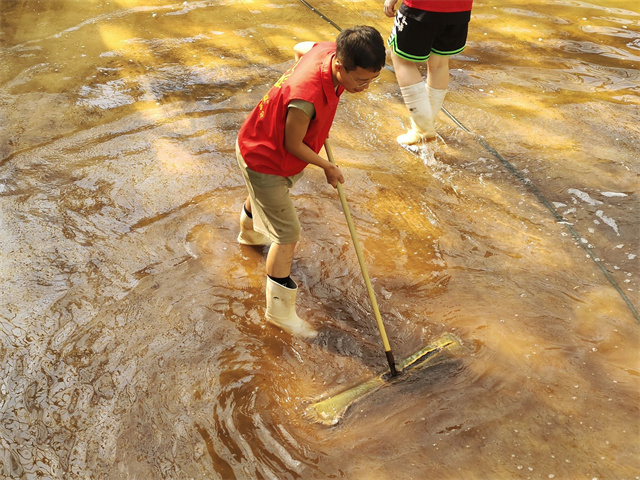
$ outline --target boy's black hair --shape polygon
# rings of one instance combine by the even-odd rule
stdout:
[[[386,55],[384,43],[380,33],[374,28],[370,26],[360,25],[341,31],[336,40],[337,47],[336,56],[348,71],[353,70],[358,67],[372,71],[379,71],[384,67]]]

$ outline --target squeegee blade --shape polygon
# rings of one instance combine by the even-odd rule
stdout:
[[[380,375],[357,385],[349,389],[321,401],[309,405],[305,411],[306,415],[315,422],[329,426],[337,424],[351,405],[357,401],[378,388],[385,383]]]
[[[337,424],[352,404],[374,391],[391,379],[398,382],[403,376],[391,377],[389,370],[382,374],[337,394],[320,401],[308,405],[305,410],[306,416],[315,422],[329,426]],[[425,365],[447,348],[460,345],[460,341],[453,334],[445,333],[417,352],[401,361],[399,365],[402,374]]]
[[[422,349],[410,356],[400,362],[400,369],[404,372],[418,368],[424,364],[435,355],[447,348],[451,348],[455,346],[460,346],[461,344],[460,340],[452,334],[447,332],[438,337]]]

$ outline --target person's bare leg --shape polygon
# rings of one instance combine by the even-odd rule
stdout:
[[[397,137],[397,141],[402,144],[411,145],[425,141],[435,140],[436,135],[433,123],[433,116],[431,106],[427,92],[427,88],[417,64],[402,58],[392,52],[391,55],[397,79],[403,98],[403,100],[410,113],[412,127],[408,132]]]
[[[440,56],[433,53],[428,60],[427,65],[428,69],[427,84],[433,88],[438,89],[445,90],[448,88],[449,78],[449,56]]]
[[[391,52],[391,56],[398,84],[401,87],[412,85],[423,81],[422,75],[418,68],[418,64],[404,59]]]
[[[428,61],[427,91],[430,101],[433,121],[435,127],[435,119],[442,107],[447,92],[449,81],[449,56],[440,56],[432,53]]]
[[[284,278],[290,276],[291,269],[296,243],[286,244],[279,244],[273,243],[270,247],[266,261],[266,274],[275,278]]]

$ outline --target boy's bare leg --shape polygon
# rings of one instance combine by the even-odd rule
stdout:
[[[397,79],[405,105],[409,111],[411,120],[411,127],[408,132],[397,137],[397,140],[400,144],[411,145],[425,141],[430,141],[435,140],[436,136],[433,120],[433,115],[426,85],[416,63],[404,59],[392,52],[391,56],[394,66]]]
[[[427,84],[431,87],[437,89],[445,90],[448,88],[449,78],[449,57],[432,54],[427,61],[428,69]]]
[[[414,144],[423,141],[430,141],[435,139],[435,118],[442,107],[449,83],[449,57],[432,54],[427,61],[428,72],[426,86],[417,63],[403,59],[392,52],[391,55],[398,83],[402,93],[404,101],[411,114],[412,128],[405,134],[399,136],[397,140],[402,144]]]
[[[432,54],[428,61],[427,90],[431,106],[432,117],[435,125],[435,119],[441,109],[448,90],[449,76],[449,56],[441,56]]]
[[[438,89],[447,89],[449,81],[449,57],[432,54],[429,58],[427,63],[428,71],[427,82],[430,87]],[[417,63],[406,60],[391,52],[392,60],[396,74],[398,85],[402,87],[413,85],[422,81],[422,76]]]
[[[413,85],[422,81],[422,76],[418,68],[417,63],[406,60],[396,55],[395,53],[391,52],[391,56],[398,84],[401,87]]]
[[[290,276],[291,269],[296,243],[286,244],[279,244],[273,243],[269,250],[266,261],[266,274],[275,278],[284,278]]]

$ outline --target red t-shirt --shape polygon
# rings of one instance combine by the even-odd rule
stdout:
[[[262,99],[242,125],[238,135],[239,148],[242,156],[248,167],[256,172],[289,177],[300,173],[308,164],[288,152],[284,146],[285,123],[289,101],[300,99],[313,103],[316,113],[315,118],[311,119],[308,129],[303,141],[315,152],[319,152],[328,136],[335,114],[340,96],[344,89],[340,85],[337,92],[333,84],[332,69],[332,60],[335,56],[336,48],[335,42],[323,42],[317,44],[285,73]]]
[[[403,0],[404,4],[409,7],[432,12],[458,12],[471,11],[473,0]]]

